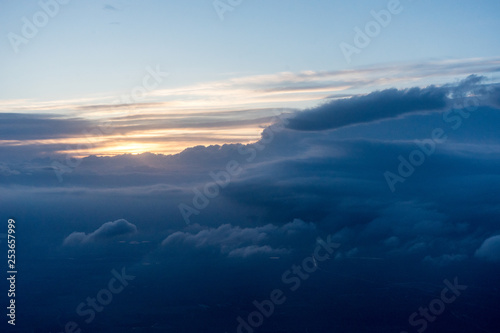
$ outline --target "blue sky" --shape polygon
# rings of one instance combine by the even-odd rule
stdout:
[[[402,10],[362,53],[354,57],[352,64],[347,64],[339,48],[341,41],[352,42],[355,26],[364,27],[371,19],[370,10],[378,11],[387,7],[388,1],[364,1],[347,3],[340,1],[245,1],[231,12],[226,12],[224,21],[220,20],[210,0],[198,0],[189,2],[167,1],[130,2],[124,1],[107,2],[101,1],[71,2],[61,6],[59,13],[26,45],[21,45],[19,54],[13,52],[6,37],[1,39],[2,83],[0,97],[4,99],[21,98],[57,99],[118,93],[128,89],[140,78],[146,66],[159,64],[172,75],[163,85],[169,87],[251,75],[273,74],[281,72],[320,71],[339,70],[383,63],[410,62],[443,59],[485,58],[498,56],[500,47],[496,33],[500,27],[496,15],[500,10],[500,4],[495,1],[464,2],[459,5],[454,1],[401,1]],[[23,2],[3,1],[1,33],[5,37],[9,32],[20,33],[23,16],[30,17],[41,8],[35,1]]]

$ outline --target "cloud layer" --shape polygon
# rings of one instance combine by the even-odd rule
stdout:
[[[500,186],[500,110],[496,104],[499,88],[473,77],[453,85],[381,91],[328,104],[331,108],[310,110],[277,119],[278,124],[266,128],[258,141],[248,144],[230,144],[192,147],[174,155],[146,154],[83,158],[58,181],[49,158],[20,162],[3,160],[0,171],[2,202],[20,223],[16,232],[23,236],[31,261],[24,261],[25,290],[31,297],[24,310],[32,322],[43,323],[45,331],[60,331],[56,320],[83,322],[74,310],[78,304],[107,286],[112,268],[120,272],[123,267],[136,278],[103,313],[88,330],[99,332],[97,328],[125,332],[149,330],[198,332],[211,322],[215,332],[236,331],[238,316],[244,317],[256,309],[252,302],[265,300],[276,287],[286,292],[287,302],[279,306],[263,331],[275,331],[275,326],[291,331],[296,329],[320,332],[361,330],[368,324],[376,332],[408,330],[408,316],[442,292],[444,278],[452,281],[455,276],[469,287],[453,307],[456,314],[465,313],[472,318],[467,324],[478,322],[491,331],[496,327],[497,312],[483,309],[496,309],[498,265],[498,190]],[[314,263],[309,274],[299,267],[322,239],[342,244],[328,260]],[[459,332],[465,323],[444,320],[432,323],[439,332]],[[282,277],[287,271],[307,274],[307,278],[299,278],[300,288],[292,292]],[[179,208],[180,203],[196,209],[187,225]],[[388,171],[402,178],[392,191],[384,175]],[[238,172],[228,175],[228,162],[239,166]],[[340,104],[342,118],[329,118]],[[315,130],[292,127],[309,123]],[[442,140],[435,141],[434,131],[440,130]],[[371,103],[383,116],[371,114]]]
[[[72,100],[48,101],[14,100],[0,101],[0,154],[23,160],[38,157],[108,155],[149,152],[174,154],[193,146],[251,142],[258,139],[262,127],[268,126],[272,118],[280,113],[294,113],[299,109],[310,108],[305,112],[298,112],[290,124],[291,128],[303,130],[327,129],[394,117],[421,111],[431,112],[443,108],[443,93],[451,87],[417,88],[411,85],[428,86],[434,82],[466,77],[471,73],[493,76],[498,70],[498,58],[432,62],[421,64],[401,64],[340,71],[307,71],[296,73],[286,72],[273,74],[230,78],[225,80],[201,83],[197,85],[151,91],[141,101],[117,100],[117,96],[87,97]],[[498,92],[490,101],[498,106]],[[351,97],[350,101],[337,99]],[[394,90],[393,86],[399,86],[401,90]]]

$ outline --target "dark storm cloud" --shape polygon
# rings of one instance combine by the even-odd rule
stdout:
[[[443,121],[442,114],[432,113],[365,125],[377,132],[399,138],[395,141],[370,138],[370,130],[364,129],[367,137],[347,140],[340,131],[312,132],[285,130],[275,133],[271,143],[268,138],[255,144],[195,147],[173,156],[146,154],[135,156],[87,157],[59,187],[49,188],[56,180],[53,174],[46,172],[47,179],[40,183],[37,190],[39,195],[66,200],[95,197],[116,207],[116,212],[136,208],[143,201],[160,206],[144,214],[158,216],[139,228],[159,228],[157,243],[170,250],[174,249],[185,255],[192,250],[203,251],[214,249],[227,256],[244,255],[281,249],[290,250],[301,242],[287,243],[280,240],[280,236],[307,233],[307,225],[292,220],[313,221],[319,232],[334,234],[340,243],[346,244],[346,256],[350,246],[357,249],[359,254],[376,253],[381,256],[404,257],[409,255],[437,263],[455,262],[458,258],[472,258],[484,239],[494,234],[494,223],[490,221],[497,202],[484,199],[484,191],[499,180],[500,158],[496,153],[498,109],[479,109],[456,131]],[[447,128],[448,141],[436,147],[436,152],[409,178],[399,187],[396,195],[390,191],[382,174],[387,170],[398,170],[398,155],[406,156],[417,147],[414,140],[426,140],[435,127]],[[210,172],[220,172],[229,160],[236,160],[244,168],[199,215],[193,217],[193,222],[202,225],[198,230],[184,230],[182,217],[177,207],[179,203],[191,203],[196,188],[203,192],[203,185],[213,181]],[[6,176],[12,185],[26,179],[25,185],[34,184],[21,169],[22,174]],[[466,183],[473,198],[466,198],[473,209],[460,204],[464,192],[459,190]],[[30,172],[41,178],[42,169],[31,168]],[[406,123],[420,130],[409,132]],[[128,200],[130,207],[121,205],[121,200]],[[450,185],[448,178],[455,179]],[[9,195],[17,193],[14,188]],[[487,138],[490,146],[484,145]],[[467,182],[472,177],[477,181]]]
[[[368,115],[355,126],[319,131],[267,128],[258,143],[191,147],[177,155],[144,154],[86,158],[59,183],[47,159],[38,159],[28,163],[2,163],[0,167],[2,205],[19,220],[19,232],[32,261],[24,263],[23,271],[30,283],[22,288],[32,295],[24,310],[36,322],[45,323],[48,331],[61,331],[57,324],[75,317],[81,323],[74,309],[89,296],[94,297],[112,277],[109,271],[123,267],[137,278],[96,319],[95,326],[109,325],[106,331],[168,330],[192,332],[204,330],[208,322],[218,326],[213,331],[236,332],[238,315],[245,319],[254,310],[253,301],[268,299],[270,291],[279,288],[286,293],[287,301],[279,306],[262,327],[262,331],[306,331],[306,324],[317,332],[361,330],[367,322],[379,332],[408,330],[408,316],[441,293],[443,279],[457,277],[469,286],[452,310],[473,315],[472,332],[479,317],[484,327],[495,327],[497,290],[499,231],[498,190],[500,186],[500,110],[492,103],[494,90],[481,86],[481,82],[472,77],[462,83],[463,93],[454,93],[455,85],[444,88],[453,103],[443,110],[434,108],[442,98],[431,99],[440,88],[376,92],[372,96],[373,103],[406,106],[413,100],[431,108],[406,112],[401,118],[392,111],[381,122],[369,115],[367,96],[345,100],[345,111],[358,104]],[[406,159],[439,127],[447,137],[392,193],[383,175],[388,170],[397,173],[401,155]],[[242,168],[197,215],[192,215],[192,224],[186,225],[179,211],[179,203],[192,204],[195,197],[234,159]],[[314,250],[319,238],[329,239],[341,245],[330,259],[313,265],[297,291],[290,292],[291,283],[282,282],[283,273],[295,270]],[[484,105],[472,109],[450,110],[464,105],[459,99],[484,94]],[[318,121],[317,114],[306,111],[295,119]],[[461,331],[442,318],[447,326],[439,332]],[[461,123],[447,121],[445,115],[459,119]],[[343,125],[357,119],[344,116]],[[387,312],[394,321],[387,324]],[[68,310],[61,315],[58,306]]]
[[[345,126],[369,122],[391,118],[417,111],[430,111],[439,110],[445,107],[447,103],[446,95],[447,89],[431,86],[423,89],[419,88],[413,88],[404,90],[390,89],[371,93],[365,96],[358,96],[347,99],[337,100],[327,103],[315,108],[300,112],[292,119],[287,127],[291,129],[308,131],[332,129],[339,128]]]
[[[5,113],[0,113],[0,140],[31,140],[50,139],[75,136],[76,135],[81,135],[83,131],[93,125],[91,121],[76,118],[70,119],[66,119],[56,115],[38,114],[27,114]]]

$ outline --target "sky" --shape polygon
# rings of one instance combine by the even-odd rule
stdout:
[[[15,317],[2,315],[2,332],[208,332],[267,333],[358,332],[498,332],[500,253],[500,134],[500,83],[499,2],[402,0],[366,1],[271,1],[218,0],[166,1],[82,1],[60,0],[24,1],[0,0],[0,252],[15,256],[16,273],[8,273],[7,261],[3,261],[0,305],[4,309],[15,300]]]
[[[150,151],[157,153],[178,153],[191,146],[255,141],[259,136],[262,126],[269,125],[266,108],[298,109],[315,106],[327,99],[396,86],[407,87],[411,82],[419,85],[442,83],[460,79],[471,73],[497,75],[492,71],[498,64],[499,44],[494,42],[499,28],[496,18],[500,5],[494,1],[465,2],[459,6],[453,1],[400,1],[388,15],[380,14],[391,6],[389,1],[361,1],[348,5],[338,1],[312,3],[300,1],[245,2],[232,6],[204,0],[186,3],[178,1],[149,1],[146,5],[136,2],[69,1],[63,4],[48,2],[3,2],[0,48],[5,51],[0,54],[3,79],[0,84],[0,109],[2,113],[17,112],[84,121],[113,122],[113,135],[94,136],[91,147],[64,147],[54,152],[81,157],[91,154],[110,155]],[[354,53],[345,52],[346,43],[355,48],[356,27],[365,32],[376,15],[383,23]],[[116,134],[127,122],[129,116],[135,122],[142,121],[149,131],[128,129],[126,138]],[[50,143],[85,144],[89,142],[82,130],[77,137],[54,138]],[[213,133],[212,119],[224,127],[225,132]],[[153,124],[168,123],[157,128]]]

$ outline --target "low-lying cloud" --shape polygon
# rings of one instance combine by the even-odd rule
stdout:
[[[137,232],[137,227],[133,224],[129,222],[124,219],[120,219],[112,222],[106,222],[100,227],[96,230],[88,234],[84,232],[74,232],[65,238],[63,242],[64,245],[76,245],[88,243],[93,242],[102,241],[113,238],[118,236],[122,236],[132,234]]]
[[[500,262],[500,235],[496,235],[487,239],[482,243],[480,247],[475,253],[476,257],[486,260]]]
[[[190,250],[192,249],[217,248],[221,253],[230,257],[246,257],[257,254],[274,255],[287,254],[292,250],[281,247],[283,246],[293,246],[291,241],[295,235],[306,236],[317,228],[314,224],[295,219],[295,220],[280,226],[269,224],[262,226],[241,228],[240,226],[233,226],[229,224],[224,224],[216,228],[199,227],[202,229],[195,232],[176,232],[170,235],[162,241],[162,246],[166,248],[175,246]],[[279,244],[280,248],[273,248],[274,244]],[[290,238],[287,242],[286,238]]]

